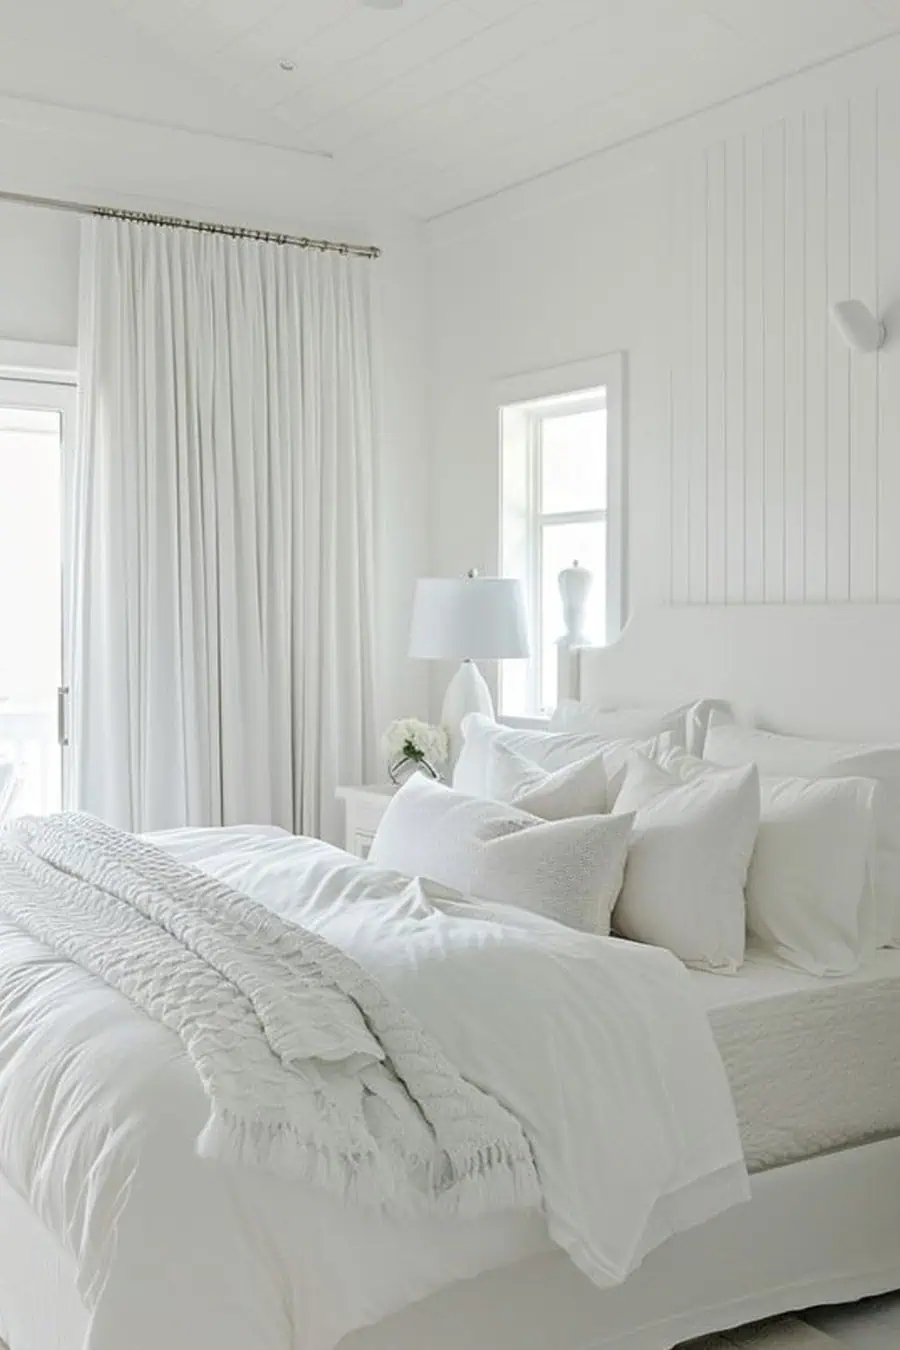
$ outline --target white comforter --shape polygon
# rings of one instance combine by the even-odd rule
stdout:
[[[469,1221],[392,1218],[343,1205],[315,1188],[197,1158],[195,1144],[207,1106],[197,1075],[172,1032],[142,1015],[111,989],[10,926],[0,928],[0,1168],[76,1258],[85,1302],[94,1309],[89,1350],[192,1350],[212,1344],[219,1350],[325,1350],[346,1334],[451,1281],[535,1252],[549,1235],[598,1283],[620,1282],[653,1244],[747,1196],[746,1179],[728,1085],[706,1019],[692,998],[689,978],[674,959],[658,951],[579,935],[524,912],[429,896],[392,874],[379,873],[324,845],[267,830],[180,831],[158,839],[167,849],[321,934],[359,961],[425,1025],[463,1075],[502,1101],[522,1122],[535,1152],[546,1215],[508,1215]]]

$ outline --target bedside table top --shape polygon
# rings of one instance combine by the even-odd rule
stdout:
[[[335,791],[336,798],[340,800],[359,799],[368,799],[383,802],[393,797],[398,789],[397,785],[390,783],[382,784],[354,785],[342,785],[337,787]]]

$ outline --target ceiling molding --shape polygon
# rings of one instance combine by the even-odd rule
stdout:
[[[95,201],[104,205],[188,215],[193,212],[210,219],[250,225],[278,220],[309,234],[319,227],[366,226],[366,214],[330,159],[304,154],[287,148],[251,143],[185,130],[0,96],[0,177],[7,190],[27,194]]]
[[[138,148],[142,145],[157,147],[166,142],[174,146],[194,146],[199,154],[216,146],[225,146],[230,152],[237,148],[268,152],[293,158],[331,162],[335,157],[328,151],[245,137],[199,130],[163,121],[155,121],[48,102],[0,94],[0,125],[43,131],[68,138],[86,140],[127,140],[132,147]]]

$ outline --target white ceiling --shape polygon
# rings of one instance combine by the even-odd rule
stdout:
[[[900,0],[408,0],[400,10],[367,9],[357,0],[0,0],[0,94],[330,155],[345,179],[419,217],[430,218],[748,89],[900,30]],[[281,59],[295,63],[290,73],[279,69]]]

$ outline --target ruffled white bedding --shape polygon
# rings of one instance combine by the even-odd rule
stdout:
[[[159,840],[166,849],[319,933],[358,961],[421,1022],[464,1076],[494,1096],[520,1120],[533,1147],[546,1213],[497,1215],[475,1220],[403,1219],[344,1204],[311,1186],[196,1156],[207,1105],[197,1074],[173,1032],[139,1012],[118,993],[7,923],[0,925],[0,1168],[76,1259],[83,1297],[93,1313],[89,1350],[187,1350],[214,1344],[218,1350],[327,1350],[344,1335],[456,1279],[530,1255],[552,1238],[599,1284],[620,1282],[654,1244],[747,1196],[737,1125],[722,1064],[685,970],[668,954],[578,934],[524,912],[430,897],[394,874],[380,873],[324,845],[271,830],[178,831]]]

